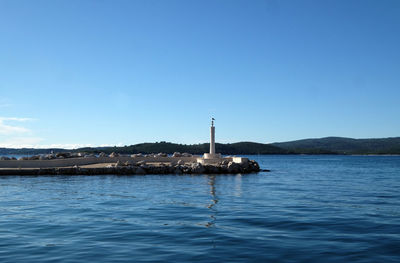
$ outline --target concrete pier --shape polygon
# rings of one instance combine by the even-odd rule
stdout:
[[[104,157],[59,158],[46,160],[0,160],[0,175],[85,175],[108,174],[205,174],[244,174],[258,172],[260,169],[258,163],[247,158],[235,157],[230,157],[222,158],[217,162],[205,162],[203,158],[199,156],[185,157],[162,157],[156,155],[144,157],[119,156],[113,157],[108,156]]]

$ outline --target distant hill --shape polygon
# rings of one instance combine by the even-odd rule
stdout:
[[[162,152],[171,154],[175,152],[185,152],[195,154],[201,154],[209,152],[209,143],[188,145],[184,144],[178,144],[167,142],[157,142],[155,143],[143,143],[134,145],[119,147],[88,147],[71,150],[65,149],[38,149],[24,148],[20,149],[6,148],[0,148],[0,155],[5,155],[12,154],[16,155],[31,154],[44,154],[52,152],[63,152],[68,151],[77,152],[98,153],[103,152],[108,153],[115,152],[123,154],[143,153],[145,154]],[[239,143],[225,144],[216,143],[216,152],[226,155],[247,154],[286,154],[287,151],[273,145],[250,142],[237,142]]]
[[[326,137],[326,138],[298,140],[289,142],[273,143],[272,145],[279,147],[293,153],[301,153],[305,154],[310,153],[314,154],[319,153],[350,154],[400,154],[400,137],[373,139],[357,139],[338,137]]]
[[[357,139],[337,137],[328,137],[317,139],[308,139],[270,144],[266,144],[251,142],[242,142],[227,144],[216,143],[216,151],[225,155],[254,154],[400,154],[400,137],[376,139]],[[143,143],[134,145],[119,147],[97,147],[83,148],[71,150],[65,149],[22,149],[0,148],[0,156],[11,154],[15,155],[34,154],[43,154],[52,152],[61,152],[70,151],[77,152],[98,153],[103,152],[107,153],[116,152],[124,154],[143,153],[145,154],[162,152],[171,154],[174,152],[186,152],[194,154],[202,154],[209,151],[209,143],[188,145],[165,142],[157,142],[155,143]]]
[[[209,152],[209,143],[188,145],[184,144],[178,144],[167,142],[158,142],[156,143],[143,143],[129,146],[119,147],[84,148],[78,149],[75,151],[96,152],[102,152],[109,153],[113,152],[126,153],[155,153],[162,152],[171,154],[175,152],[186,152],[194,154],[201,154]],[[250,142],[237,142],[239,143],[225,144],[216,143],[216,151],[219,153],[228,155],[243,154],[285,154],[287,151],[273,145]]]
[[[66,151],[66,149],[58,148],[45,149],[27,148],[0,148],[0,156],[5,155],[23,155],[46,154],[53,152],[55,153],[58,152],[62,152]]]

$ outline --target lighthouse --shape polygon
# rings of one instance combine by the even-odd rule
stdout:
[[[215,151],[215,128],[214,123],[215,119],[213,118],[211,118],[210,136],[210,149],[209,153],[205,153],[204,155],[204,159],[219,159],[221,158],[221,154],[217,154]]]
[[[216,119],[212,118],[211,120],[210,135],[210,155],[214,155],[215,153],[215,133],[214,120]]]

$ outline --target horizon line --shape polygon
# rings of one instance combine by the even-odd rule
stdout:
[[[157,141],[153,142],[143,142],[132,144],[100,145],[102,144],[98,145],[99,146],[87,144],[82,144],[80,147],[79,144],[68,144],[38,145],[29,145],[21,147],[4,147],[0,145],[0,149],[56,149],[71,150],[75,150],[85,148],[103,148],[122,147],[126,147],[133,146],[141,144],[146,144],[167,143],[181,145],[195,145],[208,144],[211,142],[193,143],[184,143],[165,141]],[[254,143],[268,145],[291,142],[306,140],[314,140],[332,138],[350,139],[357,140],[372,140],[387,139],[400,138],[400,136],[392,137],[358,138],[347,137],[335,136],[327,136],[325,137],[321,137],[307,138],[294,140],[275,142],[270,142],[266,143],[253,141],[243,141],[220,143],[222,142],[216,142],[216,144],[226,144],[249,143]],[[77,147],[67,147],[72,145],[77,145]]]

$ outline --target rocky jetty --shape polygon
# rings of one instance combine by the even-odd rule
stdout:
[[[257,162],[249,160],[249,161],[241,164],[232,162],[222,162],[214,164],[209,164],[203,165],[200,163],[185,163],[179,162],[174,165],[162,164],[148,164],[144,162],[133,163],[129,162],[122,163],[118,161],[114,164],[108,165],[104,167],[81,167],[76,165],[72,167],[40,168],[33,168],[11,169],[4,168],[0,169],[0,175],[103,175],[107,174],[126,175],[166,174],[245,174],[259,172],[260,168]]]
[[[51,175],[84,175],[107,174],[245,174],[261,171],[257,162],[241,157],[222,157],[215,159],[208,159],[187,153],[181,153],[175,152],[172,156],[165,153],[151,154],[142,154],[122,155],[114,152],[110,154],[101,153],[97,155],[86,153],[72,153],[65,152],[61,153],[55,153],[25,157],[21,157],[17,160],[9,157],[0,157],[0,175],[42,175],[46,174]]]

